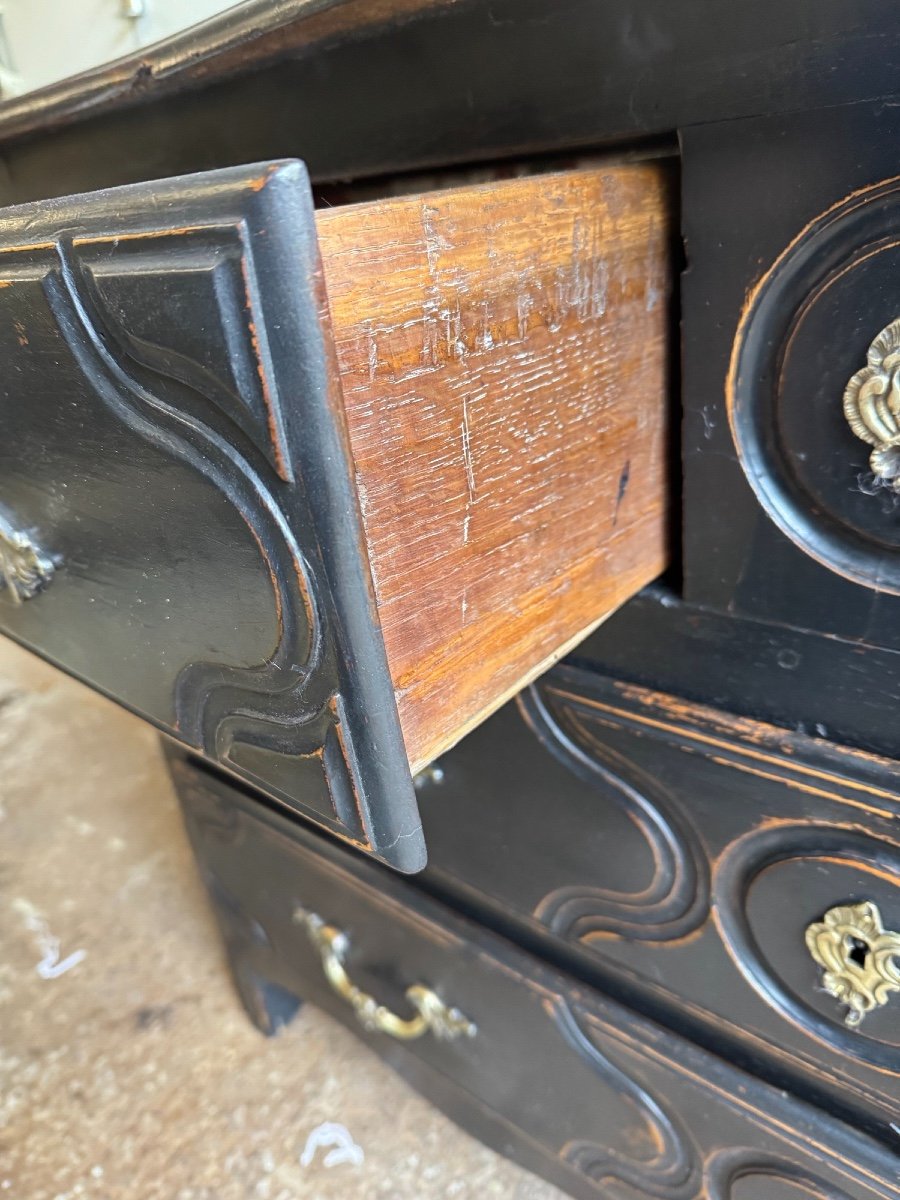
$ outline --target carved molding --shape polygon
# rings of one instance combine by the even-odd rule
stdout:
[[[657,1150],[652,1158],[634,1159],[611,1146],[602,1146],[593,1141],[573,1139],[564,1146],[560,1153],[564,1161],[596,1184],[616,1180],[663,1200],[685,1200],[696,1195],[700,1183],[701,1171],[696,1149],[681,1123],[666,1105],[614,1063],[595,1041],[589,1026],[569,1004],[559,998],[552,1006],[553,1019],[568,1044],[635,1114],[647,1129]]]
[[[519,699],[521,713],[542,744],[561,764],[597,789],[596,820],[567,875],[603,884],[606,855],[641,862],[641,885],[647,878],[644,852],[611,804],[629,816],[651,850],[651,884],[625,896],[589,882],[557,887],[558,874],[539,905],[525,907],[562,939],[581,941],[600,979],[647,989],[650,1000],[735,1040],[749,1054],[779,1056],[796,1071],[813,1073],[826,1060],[845,1099],[888,1112],[900,1067],[900,1046],[882,1014],[866,1019],[860,1031],[844,1027],[842,1010],[826,997],[804,941],[807,924],[830,907],[869,897],[880,901],[887,923],[895,929],[890,880],[894,880],[900,897],[900,849],[889,828],[895,810],[889,774],[869,777],[870,761],[836,763],[832,751],[794,735],[787,744],[748,722],[731,723],[714,713],[686,712],[683,704],[561,666]],[[584,794],[576,811],[565,808],[565,777],[556,782],[551,768],[539,784],[549,806],[560,795],[559,820],[569,827],[588,828],[590,797]],[[804,906],[799,880],[810,882],[822,907]],[[810,786],[817,787],[817,820],[807,818]],[[871,803],[869,829],[859,828],[860,808]],[[711,989],[702,965],[719,982]],[[655,768],[671,788],[660,788]],[[614,879],[627,881],[629,876],[619,868]],[[543,873],[536,856],[531,870]],[[732,1013],[746,1014],[738,1025]]]
[[[406,871],[424,866],[424,844],[372,595],[330,337],[308,182],[301,164],[291,162],[225,171],[80,198],[72,219],[52,205],[14,211],[33,235],[28,246],[18,244],[13,230],[0,243],[0,266],[11,280],[0,293],[0,305],[22,306],[15,280],[36,271],[63,341],[91,392],[132,436],[204,477],[238,514],[260,556],[258,579],[270,586],[278,639],[262,662],[238,666],[216,661],[171,661],[173,715],[148,713],[187,743],[350,841]],[[209,560],[207,598],[233,585]]]
[[[623,893],[585,882],[559,888],[543,898],[535,911],[536,918],[561,937],[586,938],[593,934],[608,933],[636,940],[661,942],[685,936],[704,922],[708,913],[709,895],[708,869],[703,848],[674,798],[655,780],[634,763],[611,750],[595,735],[588,710],[583,712],[569,698],[555,694],[551,686],[535,684],[522,693],[517,701],[522,715],[537,738],[567,769],[589,783],[603,800],[620,808],[641,832],[651,852],[654,866],[652,880],[638,892]],[[602,878],[602,862],[597,862],[597,875]]]
[[[741,1148],[721,1150],[710,1155],[705,1167],[705,1186],[706,1200],[731,1200],[736,1185],[743,1181],[757,1181],[757,1195],[765,1195],[765,1189],[774,1181],[795,1189],[799,1200],[850,1200],[848,1193],[823,1180],[798,1164],[777,1156]]]
[[[895,538],[893,517],[873,502],[848,504],[855,492],[869,493],[873,481],[862,478],[848,437],[843,451],[838,440],[812,450],[799,429],[831,426],[831,417],[813,417],[820,399],[814,393],[818,380],[827,379],[830,401],[838,412],[834,424],[839,437],[841,395],[845,417],[855,435],[874,448],[869,463],[876,482],[893,489],[900,470],[895,375],[900,324],[884,303],[890,299],[878,281],[878,270],[897,271],[888,265],[900,247],[895,231],[900,210],[900,181],[895,176],[851,193],[810,221],[763,273],[747,297],[733,343],[726,388],[729,423],[742,468],[762,507],[784,535],[819,564],[852,581],[882,593],[900,595],[900,545]],[[815,317],[829,313],[836,294],[851,286],[857,290],[852,308],[855,320],[870,320],[872,333],[891,316],[867,348],[867,365],[852,374],[828,375],[829,354]],[[808,357],[805,385],[792,376],[792,361],[807,328],[814,327],[813,344],[822,347],[822,355]],[[851,324],[833,339],[838,351],[853,345],[859,335]],[[828,485],[835,464],[843,464],[837,488]]]
[[[554,1021],[568,1044],[620,1099],[624,1107],[631,1109],[642,1126],[640,1137],[635,1129],[634,1144],[651,1143],[656,1150],[651,1156],[638,1158],[609,1144],[590,1139],[573,1139],[559,1151],[563,1160],[601,1189],[616,1181],[660,1200],[732,1200],[738,1183],[755,1181],[762,1195],[775,1182],[796,1191],[798,1200],[850,1200],[850,1195],[816,1171],[815,1147],[799,1139],[797,1145],[807,1163],[783,1153],[737,1144],[712,1146],[702,1136],[697,1143],[688,1131],[698,1134],[690,1113],[677,1110],[611,1059],[602,1030],[594,1027],[589,1015],[557,997],[550,1008]],[[744,1095],[729,1093],[726,1103],[711,1079],[706,1103],[719,1110],[734,1107],[745,1121]],[[831,1166],[841,1165],[840,1148],[834,1147]],[[752,1126],[740,1125],[744,1137],[753,1136]],[[633,1139],[626,1133],[625,1145]]]
[[[251,736],[255,743],[284,754],[311,754],[320,749],[327,734],[321,727],[335,716],[328,711],[334,686],[322,669],[327,652],[320,589],[273,493],[275,482],[260,463],[254,468],[239,450],[241,431],[232,425],[225,436],[190,413],[175,410],[140,381],[126,351],[126,337],[102,299],[100,291],[71,246],[62,241],[58,246],[61,268],[58,277],[48,276],[45,286],[61,330],[84,374],[120,420],[142,438],[184,461],[212,481],[237,509],[253,534],[272,584],[279,627],[278,643],[267,660],[255,667],[237,668],[215,663],[192,663],[182,668],[176,683],[176,715],[178,728],[185,740],[216,758],[227,759],[233,744]],[[217,403],[213,394],[197,392],[212,416]],[[145,362],[162,358],[162,348],[148,346]],[[173,374],[156,364],[151,374],[162,377]],[[308,646],[304,662],[297,661],[298,647]],[[363,834],[358,822],[354,822],[356,836]]]
[[[900,1072],[900,1048],[845,1026],[837,1008],[831,1021],[810,1004],[811,996],[799,995],[786,984],[771,967],[753,931],[747,913],[748,894],[758,878],[775,864],[812,859],[825,859],[831,868],[837,863],[871,870],[874,879],[894,878],[900,886],[900,856],[896,845],[849,827],[833,826],[826,827],[787,822],[753,831],[732,843],[719,861],[713,884],[715,910],[722,939],[736,966],[748,983],[791,1023],[848,1056],[892,1072]]]

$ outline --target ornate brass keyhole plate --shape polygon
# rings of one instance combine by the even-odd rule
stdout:
[[[806,931],[806,944],[813,958],[823,970],[823,985],[828,992],[848,1008],[844,1022],[851,1027],[857,1027],[868,1012],[887,1003],[891,993],[900,990],[900,934],[885,929],[878,907],[872,901],[835,907],[826,912],[821,922],[810,924]]]
[[[900,319],[895,319],[879,333],[868,348],[866,366],[854,374],[844,391],[843,402],[844,414],[854,434],[872,447],[869,462],[873,474],[896,491],[900,491]]]
[[[4,595],[17,605],[32,598],[50,582],[54,573],[54,566],[51,560],[36,546],[28,535],[7,525],[4,521],[0,520],[0,595]]]

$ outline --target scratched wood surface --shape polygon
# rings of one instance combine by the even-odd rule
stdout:
[[[414,770],[429,762],[574,644],[665,566],[666,335],[668,279],[665,177],[656,165],[631,164],[549,174],[320,211],[318,228],[377,602],[407,750]]]

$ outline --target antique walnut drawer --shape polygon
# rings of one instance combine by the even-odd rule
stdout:
[[[422,884],[657,1016],[738,1061],[842,1113],[900,1148],[900,772],[896,763],[618,682],[568,666],[560,665],[438,762],[421,782],[420,800],[431,856]]]
[[[664,568],[666,393],[667,200],[664,174],[653,164],[600,166],[314,212],[303,165],[285,161],[133,186],[6,210],[0,234],[0,335],[5,364],[0,405],[0,628],[305,815],[405,871],[423,866],[424,848],[411,777]]]
[[[776,1200],[897,1197],[897,1159],[874,1140],[711,1055],[423,896],[403,880],[249,802],[219,777],[176,758],[172,767],[204,878],[214,898],[238,986],[252,1017],[266,1030],[286,1020],[302,997],[334,1013],[463,1126],[582,1199],[641,1196],[675,1200]]]

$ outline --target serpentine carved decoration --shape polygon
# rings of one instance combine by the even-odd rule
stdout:
[[[193,414],[169,405],[142,377],[173,378],[197,392],[200,400],[219,413],[215,397],[200,389],[187,364],[176,375],[169,364],[178,357],[143,344],[140,365],[130,357],[126,335],[113,322],[89,273],[82,268],[71,242],[61,238],[57,245],[58,269],[46,275],[43,287],[70,352],[99,397],[123,424],[144,440],[202,473],[226,496],[247,525],[263,559],[273,588],[279,640],[266,660],[255,666],[237,667],[219,663],[194,662],[182,668],[176,683],[175,704],[178,731],[185,740],[221,760],[229,759],[232,745],[251,733],[253,744],[277,753],[302,756],[323,752],[337,821],[358,839],[366,838],[352,780],[342,781],[350,770],[334,729],[340,718],[340,697],[333,694],[328,663],[335,653],[324,634],[321,604],[309,567],[273,493],[278,481],[262,454],[255,452],[245,432],[230,422],[227,438]],[[309,648],[304,662],[297,663],[297,651],[305,643]]]
[[[642,832],[653,857],[653,874],[646,886],[631,893],[618,892],[587,881],[556,889],[542,900],[534,916],[560,936],[583,938],[603,932],[638,940],[663,941],[684,936],[704,922],[708,911],[709,895],[708,865],[698,839],[673,798],[651,776],[604,744],[595,736],[571,699],[557,696],[550,703],[551,689],[533,685],[518,697],[520,711],[537,738],[567,769],[590,784],[606,802],[619,806]],[[602,878],[602,862],[597,863],[597,877]]]
[[[695,1148],[677,1118],[655,1097],[611,1060],[599,1047],[591,1035],[586,1021],[566,1002],[557,999],[552,1010],[554,1019],[565,1040],[602,1080],[611,1087],[651,1130],[656,1152],[652,1158],[636,1160],[611,1146],[601,1146],[596,1141],[573,1139],[562,1148],[561,1155],[572,1167],[596,1183],[617,1180],[661,1200],[686,1200],[696,1194],[700,1178],[700,1167]]]
[[[325,650],[320,607],[304,557],[264,477],[261,463],[254,467],[233,443],[245,435],[232,426],[228,440],[195,417],[172,406],[150,390],[128,363],[123,337],[103,312],[103,301],[88,274],[81,269],[70,243],[58,242],[60,270],[47,276],[44,287],[71,353],[101,399],[128,428],[163,451],[182,460],[211,480],[236,508],[253,535],[271,577],[279,623],[279,641],[266,661],[255,667],[242,668],[197,663],[185,669],[179,682],[179,727],[187,739],[199,745],[221,744],[226,736],[225,726],[237,704],[247,715],[273,723],[271,747],[283,749],[289,741],[293,752],[302,753],[308,748],[304,728],[320,713],[327,698],[311,694],[311,687]],[[310,652],[299,671],[293,657],[306,632],[297,624],[300,614],[308,615]],[[172,373],[157,365],[153,369],[158,376]],[[201,398],[214,405],[214,399],[201,393]],[[254,696],[266,702],[253,704]]]

